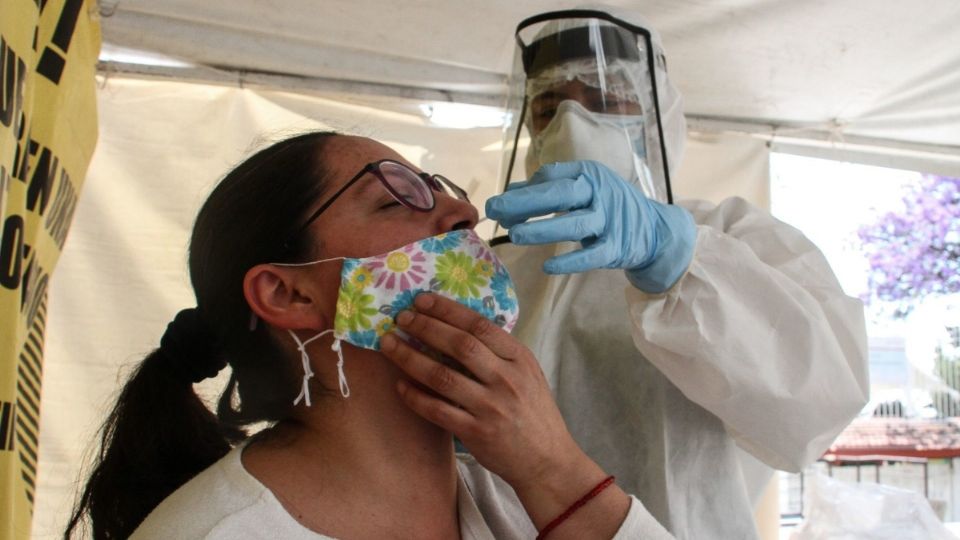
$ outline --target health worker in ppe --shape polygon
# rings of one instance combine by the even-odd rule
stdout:
[[[650,29],[598,11],[577,10],[542,14],[523,21],[517,28],[518,50],[504,160],[506,192],[487,201],[485,214],[509,230],[509,241],[495,248],[516,282],[520,302],[525,308],[514,332],[538,357],[570,429],[578,443],[632,493],[678,538],[757,538],[752,505],[773,468],[795,472],[817,459],[868,400],[866,335],[861,301],[845,295],[821,252],[798,231],[736,197],[716,205],[694,201],[673,204],[669,178],[680,158],[685,135],[681,98],[668,79],[660,38]],[[759,482],[749,473],[760,461],[767,474]],[[526,135],[530,142],[523,157],[520,142]]]

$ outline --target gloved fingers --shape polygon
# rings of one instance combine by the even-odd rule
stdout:
[[[485,206],[486,217],[497,220],[502,225],[509,228],[532,217],[546,215],[557,212],[573,210],[588,206],[593,198],[593,189],[589,182],[579,179],[566,178],[544,183],[535,184],[531,183],[522,188],[515,189],[489,199]]]
[[[530,183],[527,181],[511,181],[506,187],[506,191],[509,191],[522,188],[528,185]]]
[[[537,169],[534,173],[528,180],[528,184],[532,185],[536,184],[553,182],[558,180],[567,179],[574,179],[585,175],[592,178],[597,178],[604,175],[605,166],[597,162],[584,160],[576,161],[557,162],[543,165]],[[611,174],[616,174],[611,171],[607,170]]]
[[[612,245],[609,241],[598,241],[582,249],[553,257],[544,262],[543,269],[547,274],[565,274],[585,271],[600,268],[608,268],[615,259],[614,252]]]
[[[593,209],[583,209],[547,219],[524,223],[512,227],[509,232],[510,239],[515,244],[522,245],[552,243],[563,241],[581,241],[586,239],[598,237],[604,231],[605,221],[603,215]]]

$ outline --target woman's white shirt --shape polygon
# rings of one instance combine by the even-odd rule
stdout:
[[[176,538],[181,539],[305,539],[315,540],[332,538],[306,528],[289,514],[270,490],[243,468],[240,458],[244,445],[240,445],[173,493],[157,506],[132,535],[132,539]],[[534,538],[538,534],[512,489],[503,480],[486,470],[469,455],[458,454],[458,506],[461,540],[497,540]],[[672,538],[646,510],[637,498],[632,498],[630,510],[614,539],[654,538]]]

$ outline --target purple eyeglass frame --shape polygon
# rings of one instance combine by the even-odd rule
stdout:
[[[408,166],[398,161],[390,159],[382,159],[367,164],[328,199],[315,211],[306,220],[283,244],[287,249],[291,246],[293,241],[319,217],[343,193],[367,174],[373,174],[393,198],[402,205],[413,210],[423,212],[430,212],[435,206],[437,202],[433,192],[443,192],[445,187],[449,189],[458,200],[469,201],[467,192],[442,175],[415,171]],[[379,167],[386,162],[407,170],[425,183],[430,200],[430,205],[426,207],[417,206],[397,193],[386,179]]]

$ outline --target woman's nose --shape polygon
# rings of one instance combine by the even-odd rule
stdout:
[[[461,200],[443,193],[436,194],[436,205],[433,211],[437,218],[437,222],[438,234],[461,229],[472,229],[477,225],[479,218],[478,210],[468,201]]]

